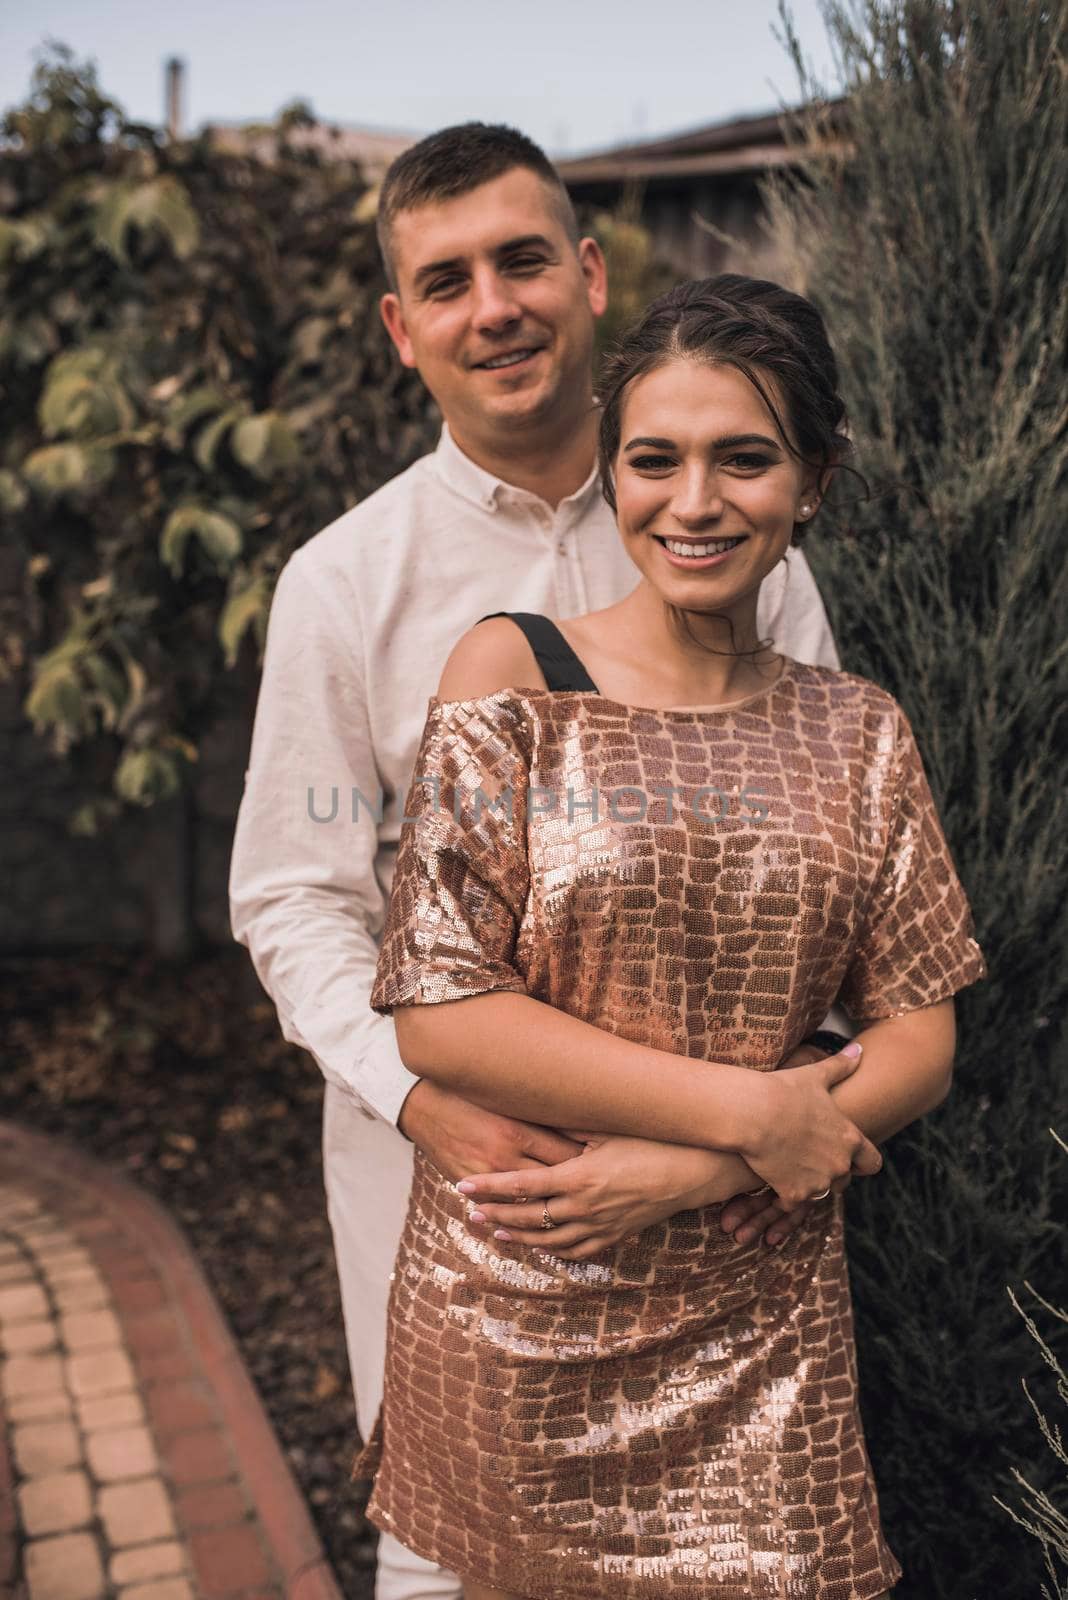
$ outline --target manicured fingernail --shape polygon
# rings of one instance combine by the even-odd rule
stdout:
[[[488,1219],[484,1214],[477,1210],[472,1210],[469,1214],[469,1221],[479,1224],[485,1224]]]
[[[854,1059],[862,1054],[862,1045],[856,1041],[852,1041],[844,1047],[841,1053],[845,1056]]]
[[[468,1195],[475,1193],[478,1187],[470,1180],[460,1180],[456,1185],[457,1191],[463,1194]]]
[[[772,1247],[777,1247],[782,1241],[782,1237],[778,1235],[769,1234],[767,1236],[767,1243]]]
[[[501,1229],[496,1229],[494,1235],[494,1237],[498,1240],[506,1242],[512,1242],[512,1235],[505,1230]]]
[[[738,1230],[735,1237],[738,1242],[745,1244],[750,1243],[754,1236],[754,1230],[747,1228],[743,1228]]]

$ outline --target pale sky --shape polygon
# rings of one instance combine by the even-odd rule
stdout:
[[[96,60],[102,86],[136,121],[163,121],[163,62],[173,53],[187,62],[186,129],[214,120],[267,120],[295,98],[307,99],[322,120],[417,132],[472,118],[516,124],[556,155],[570,154],[797,102],[794,69],[771,31],[778,21],[776,0],[420,0],[126,0],[0,0],[0,109],[26,98],[35,50],[49,36]],[[807,54],[829,81],[833,74],[817,0],[792,0],[791,8]]]

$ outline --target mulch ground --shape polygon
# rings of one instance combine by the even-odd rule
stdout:
[[[320,1145],[323,1083],[313,1061],[281,1040],[273,1007],[261,994],[244,952],[223,950],[184,968],[169,967],[149,958],[102,956],[0,961],[0,1010],[6,1043],[0,1086],[0,1115],[64,1136],[154,1193],[183,1227],[226,1314],[307,1502],[343,1591],[352,1600],[370,1598],[373,1585],[373,1532],[363,1515],[363,1501],[348,1475],[357,1441],[337,1282],[323,1193]]]

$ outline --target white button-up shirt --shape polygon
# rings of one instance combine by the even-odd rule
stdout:
[[[564,619],[616,603],[638,582],[594,474],[554,510],[538,496],[489,475],[461,452],[445,427],[438,448],[330,525],[295,553],[280,576],[272,607],[252,747],[231,866],[230,897],[233,932],[249,949],[261,982],[276,1004],[284,1036],[311,1052],[327,1079],[359,1097],[365,1109],[394,1124],[415,1078],[402,1064],[391,1019],[372,1012],[369,1002],[402,818],[427,709],[447,656],[461,635],[489,612],[528,611]],[[759,632],[798,660],[838,667],[838,658],[818,591],[802,552],[793,548],[762,586],[758,609]]]

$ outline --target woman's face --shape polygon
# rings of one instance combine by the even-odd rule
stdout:
[[[817,503],[814,473],[788,451],[774,419],[755,388],[738,369],[679,358],[634,381],[625,397],[621,419],[621,440],[614,469],[618,526],[631,559],[666,602],[692,612],[722,612],[755,603],[760,583],[785,555],[796,523],[812,515]],[[772,379],[760,375],[785,420],[785,409]]]

